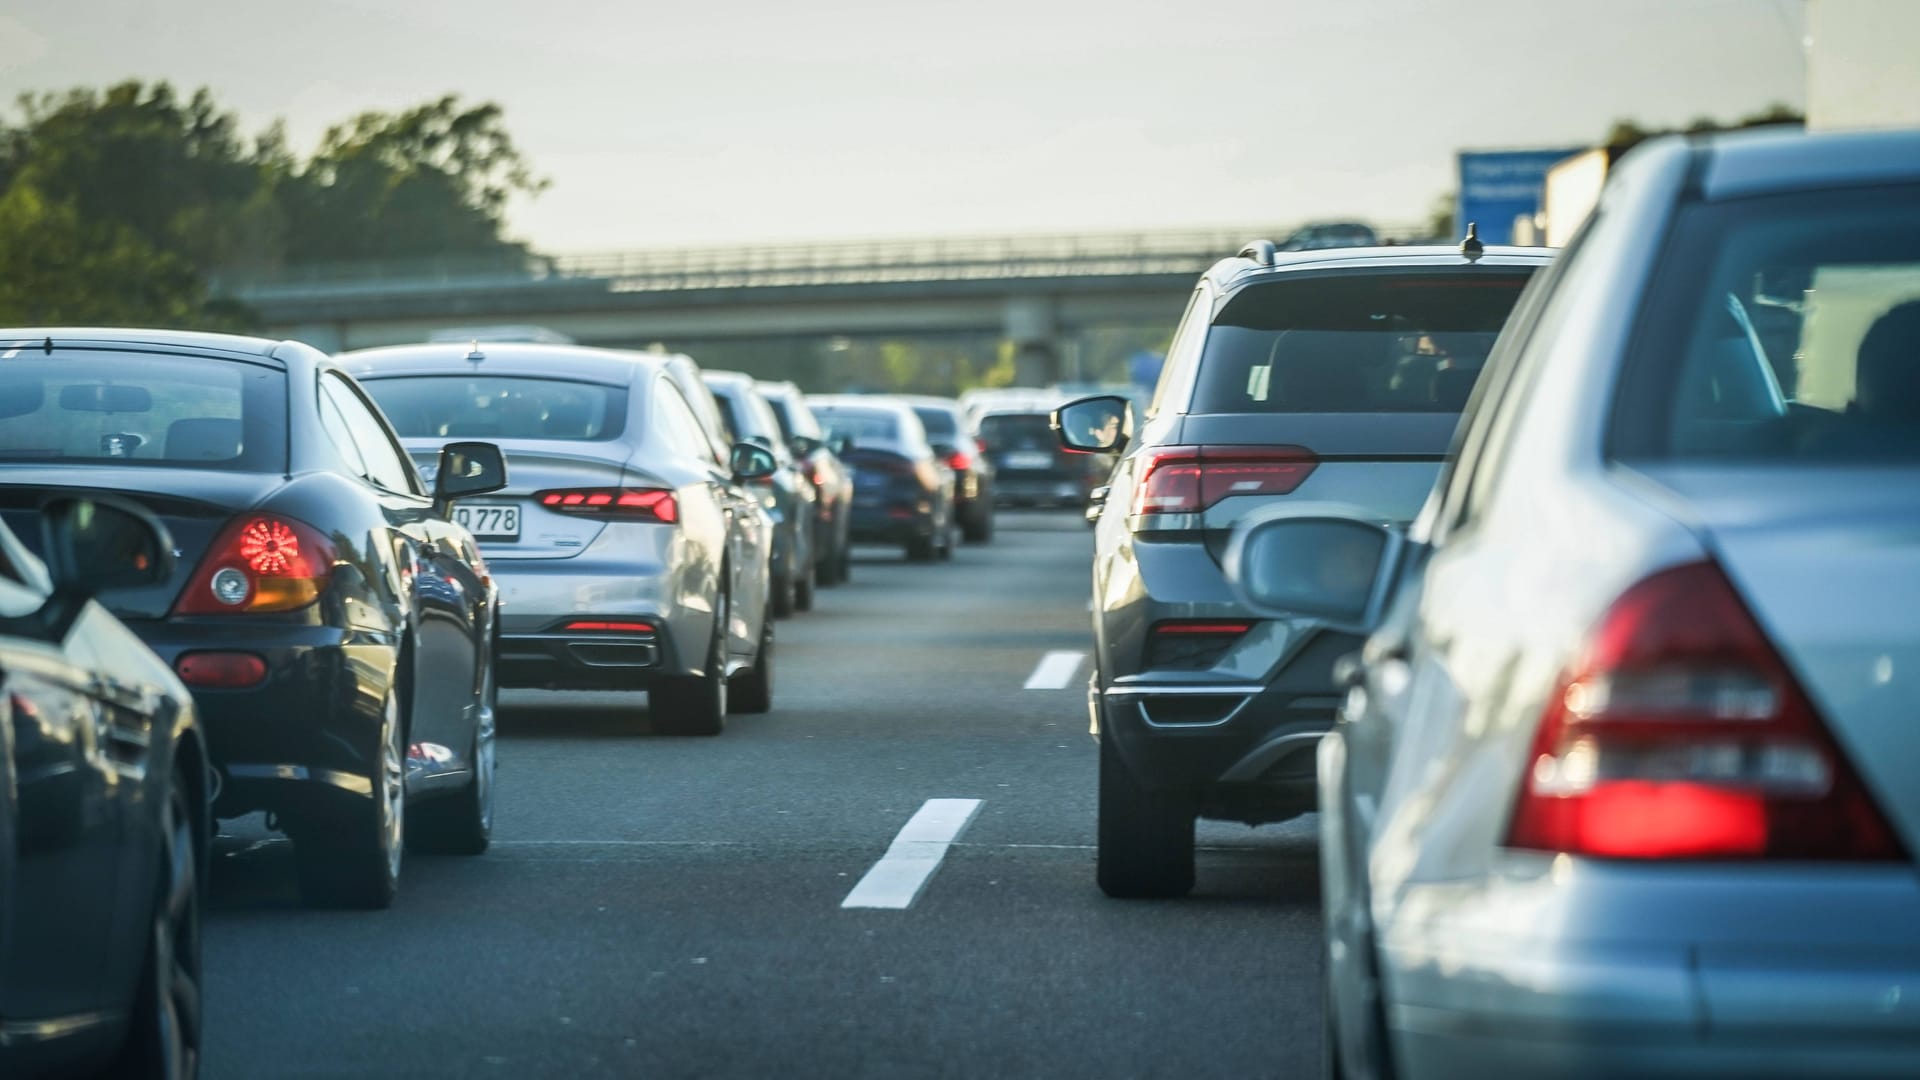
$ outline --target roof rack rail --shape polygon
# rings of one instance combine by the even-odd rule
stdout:
[[[1237,257],[1249,259],[1262,266],[1272,266],[1275,262],[1277,246],[1272,240],[1258,239],[1249,242],[1237,253]]]

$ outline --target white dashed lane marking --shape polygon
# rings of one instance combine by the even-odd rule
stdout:
[[[1055,690],[1067,688],[1077,674],[1086,654],[1080,651],[1059,650],[1045,653],[1023,686],[1028,690]]]
[[[911,907],[939,866],[952,842],[963,832],[983,802],[978,799],[937,798],[928,800],[901,829],[886,853],[855,886],[842,903],[842,909],[905,909]]]

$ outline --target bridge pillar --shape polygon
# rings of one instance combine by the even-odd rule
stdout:
[[[1046,296],[1018,296],[1007,299],[1003,315],[1003,336],[1015,345],[1015,386],[1046,386],[1060,381],[1062,350],[1053,298]]]

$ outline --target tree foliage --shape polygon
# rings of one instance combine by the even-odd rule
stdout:
[[[26,95],[17,101],[18,123],[0,116],[0,251],[0,324],[66,322],[233,328],[247,323],[245,311],[209,297],[207,279],[220,272],[246,272],[319,261],[522,252],[502,234],[507,199],[543,188],[509,135],[497,104],[465,105],[452,95],[397,113],[368,112],[330,130],[305,162],[289,149],[279,123],[249,140],[206,88],[184,97],[168,84],[129,81],[106,88]]]

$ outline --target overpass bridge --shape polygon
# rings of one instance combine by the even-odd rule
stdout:
[[[1172,326],[1198,274],[1254,237],[1286,237],[1287,228],[914,239],[825,244],[740,245],[557,256],[538,255],[326,265],[215,279],[214,293],[248,304],[274,334],[298,338],[330,351],[418,341],[452,324],[531,322],[592,345],[639,347],[655,342],[968,334],[996,336],[1012,341],[1024,353],[1056,355],[1083,330],[1112,327]]]

